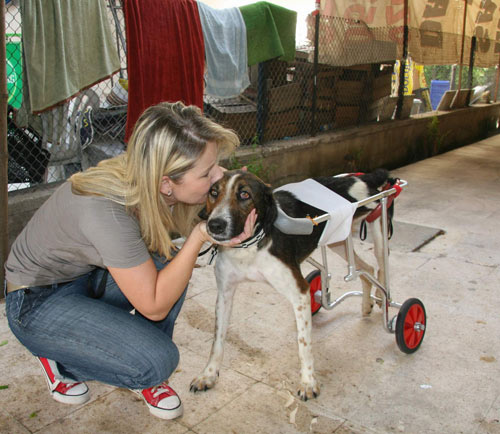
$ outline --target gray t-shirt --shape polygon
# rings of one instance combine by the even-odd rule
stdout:
[[[139,225],[136,218],[127,213],[124,206],[102,197],[76,195],[71,192],[71,182],[65,182],[36,212],[13,244],[5,266],[7,280],[14,284],[31,286],[44,285],[72,280],[98,267],[108,267],[127,268],[139,265],[147,261],[150,255],[141,236]]]

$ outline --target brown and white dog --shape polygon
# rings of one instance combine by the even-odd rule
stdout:
[[[302,400],[314,398],[320,393],[319,383],[315,380],[311,336],[311,316],[309,284],[302,275],[300,264],[316,249],[325,223],[317,225],[310,235],[291,235],[281,232],[274,224],[278,214],[277,205],[291,217],[314,217],[325,213],[300,201],[287,191],[273,192],[271,188],[250,172],[242,171],[227,171],[221,180],[214,184],[210,189],[205,209],[199,215],[207,221],[207,229],[212,238],[219,242],[228,241],[242,232],[248,214],[255,207],[258,216],[253,236],[237,248],[219,245],[215,271],[218,290],[215,335],[208,363],[202,373],[192,381],[190,388],[193,392],[206,390],[215,386],[223,356],[223,346],[230,319],[233,297],[238,283],[245,281],[267,282],[292,303],[297,324],[299,357],[301,365],[301,383],[298,394]],[[356,177],[334,177],[314,178],[319,182],[351,202],[356,202],[378,193],[380,188],[389,181],[389,173],[382,168],[373,172]],[[371,223],[371,232],[374,242],[374,249],[379,267],[379,280],[383,274],[381,218]],[[362,313],[367,316],[371,311],[373,304],[370,297],[371,285],[367,280],[363,280],[363,292]],[[355,254],[357,266],[373,274],[374,269]],[[345,258],[344,242],[328,246]],[[355,220],[371,210],[362,206],[356,211]]]

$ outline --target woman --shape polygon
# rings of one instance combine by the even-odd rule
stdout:
[[[202,244],[214,241],[208,236],[204,222],[196,222],[198,205],[204,203],[210,186],[222,176],[219,158],[231,152],[238,143],[237,135],[202,116],[199,109],[179,103],[163,103],[146,110],[137,122],[125,154],[103,161],[96,167],[74,175],[57,190],[35,214],[13,244],[6,265],[6,311],[12,333],[40,360],[53,398],[63,403],[80,404],[89,400],[89,391],[84,381],[95,380],[136,391],[144,398],[152,414],[166,420],[182,415],[182,401],[166,381],[178,364],[179,353],[172,340],[174,324],[183,302],[188,282]],[[230,242],[236,244],[251,236],[256,217],[252,212],[242,234]],[[177,252],[172,240],[173,233],[186,236],[183,247]]]

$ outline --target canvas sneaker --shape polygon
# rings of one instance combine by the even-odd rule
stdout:
[[[135,393],[141,396],[145,401],[149,409],[150,413],[157,417],[164,419],[173,419],[183,415],[183,408],[181,400],[175,391],[165,382],[157,386],[141,390],[131,390]]]
[[[86,384],[81,382],[76,382],[68,378],[62,376],[59,372],[55,361],[41,357],[37,357],[37,358],[41,365],[51,394],[56,401],[67,404],[82,404],[86,402],[90,399],[90,395],[89,390]]]

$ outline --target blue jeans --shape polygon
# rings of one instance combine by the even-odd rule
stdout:
[[[134,389],[144,389],[160,384],[172,374],[179,362],[179,352],[172,340],[174,324],[182,306],[187,288],[164,320],[156,322],[147,319],[137,312],[131,315],[133,308],[109,273],[104,294],[100,299],[91,298],[88,293],[89,278],[93,288],[97,287],[104,270],[98,270],[70,282],[44,287],[33,287],[12,292],[6,295],[6,312],[10,328],[21,343],[35,355],[57,361],[61,374],[77,381],[95,380],[119,387]],[[167,265],[153,256],[158,270]]]

